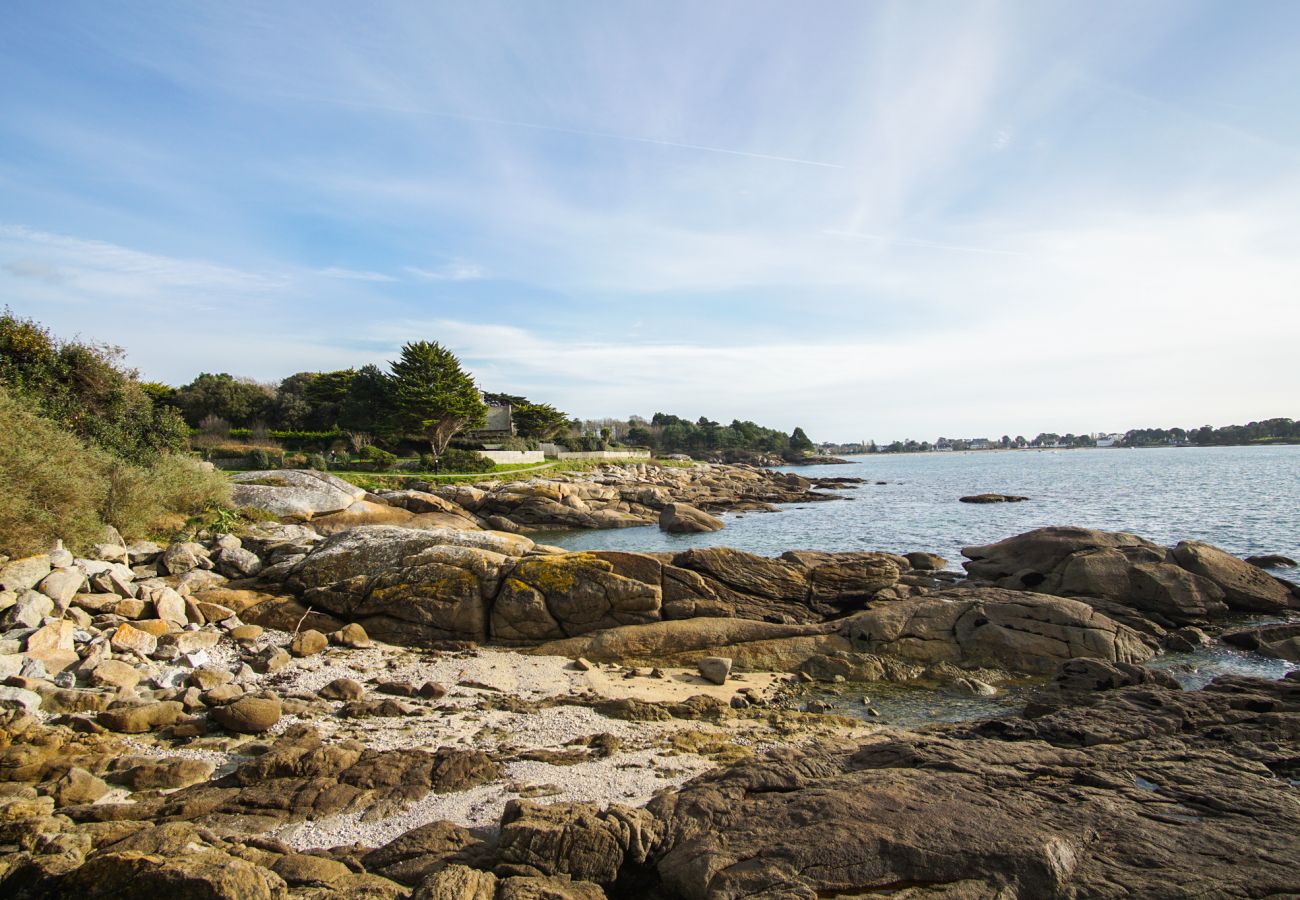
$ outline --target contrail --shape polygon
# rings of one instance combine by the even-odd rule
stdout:
[[[990,248],[947,244],[916,239],[900,238],[849,231],[831,229],[827,229],[822,232],[827,235],[890,244],[950,250],[964,252],[999,255],[1022,256],[1027,254],[1015,251]]]
[[[469,114],[453,113],[348,100],[291,94],[279,94],[282,98],[402,113],[559,133],[578,136],[671,147],[726,155],[830,169],[845,169],[843,165],[820,161],[767,154],[653,138],[571,128],[560,126],[503,119]]]

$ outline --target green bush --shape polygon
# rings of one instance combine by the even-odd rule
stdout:
[[[438,460],[438,467],[442,472],[455,473],[479,473],[491,471],[495,468],[495,463],[473,451],[450,448],[442,453]]]
[[[74,549],[95,541],[102,529],[98,506],[108,490],[107,471],[111,462],[107,454],[87,446],[69,432],[37,414],[30,401],[24,402],[0,389],[0,521],[0,552],[10,556],[23,556],[48,550],[56,539],[63,539]]]
[[[247,453],[246,457],[252,469],[259,470],[266,470],[278,468],[282,462],[283,456],[275,457],[272,453],[262,448],[255,448]]]
[[[317,453],[308,455],[306,463],[308,468],[323,472],[329,470],[329,462],[323,454]]]
[[[394,467],[397,461],[396,455],[373,445],[368,445],[361,448],[358,454],[358,458],[367,465],[364,471],[386,471]]]
[[[419,470],[427,472],[433,471],[437,466],[437,457],[430,453],[421,453],[419,456]]]

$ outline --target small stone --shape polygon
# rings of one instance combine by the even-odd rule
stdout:
[[[234,684],[223,684],[206,691],[201,696],[202,701],[208,706],[216,706],[224,704],[243,696],[244,692],[242,688]]]
[[[21,593],[33,588],[51,572],[51,561],[48,553],[9,561],[0,566],[0,589]]]
[[[592,670],[593,664],[585,658],[579,657],[572,662],[572,666],[576,671],[586,672]]]
[[[874,717],[880,717],[882,714],[878,709],[870,706],[867,710],[867,715]]]
[[[263,567],[261,561],[255,554],[248,550],[236,547],[221,550],[216,559],[216,568],[219,573],[233,579],[251,578],[259,573]]]
[[[364,696],[365,692],[363,685],[351,678],[338,678],[321,688],[318,694],[322,699],[343,701],[359,699]]]
[[[195,604],[204,621],[209,622],[218,622],[236,615],[235,611],[225,606],[218,604],[205,601],[197,601]]]
[[[42,660],[27,655],[23,660],[19,673],[20,677],[28,679],[39,680],[45,680],[50,676]]]
[[[225,729],[236,733],[251,734],[265,732],[278,722],[282,713],[282,704],[278,698],[270,698],[245,696],[227,705],[212,710],[208,715]]]
[[[313,629],[309,629],[294,636],[290,643],[289,648],[291,654],[296,657],[306,657],[322,652],[328,645],[328,638],[322,633]]]
[[[698,662],[698,669],[702,677],[714,684],[721,685],[725,683],[730,672],[732,664],[732,659],[724,657],[705,657]]]
[[[281,647],[269,647],[253,660],[253,668],[250,673],[254,671],[264,674],[273,673],[283,668],[291,662],[291,656]]]
[[[231,638],[242,643],[252,643],[262,636],[264,630],[261,626],[249,624],[241,624],[228,631]]]
[[[435,700],[440,699],[447,694],[447,690],[443,685],[430,681],[423,684],[416,693],[420,698]]]
[[[229,672],[215,667],[203,666],[194,669],[188,676],[188,683],[204,691],[209,691],[222,685],[229,684],[234,677]]]
[[[114,614],[120,617],[133,620],[138,619],[142,616],[145,608],[145,602],[132,598],[128,598],[117,602],[113,609]]]
[[[150,656],[157,648],[157,638],[148,632],[138,629],[127,623],[123,623],[114,631],[110,641],[112,648],[117,652],[131,651],[143,656]]]
[[[191,542],[184,542],[171,545],[163,553],[161,557],[161,566],[171,575],[183,575],[197,568],[211,569],[212,564],[205,549],[201,545]]]
[[[219,632],[210,628],[169,634],[159,640],[160,646],[168,646],[175,647],[180,654],[188,654],[213,649],[219,642],[221,636]]]
[[[134,628],[138,630],[143,631],[157,638],[161,638],[174,630],[174,625],[164,620],[156,618],[144,619],[137,620],[132,623]]]
[[[331,642],[336,645],[356,649],[364,649],[371,646],[371,641],[363,627],[357,623],[349,623],[337,632],[332,633],[329,637]]]

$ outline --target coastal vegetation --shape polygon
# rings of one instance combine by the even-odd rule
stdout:
[[[108,524],[130,539],[175,531],[192,517],[220,508],[229,495],[225,480],[184,455],[188,430],[177,411],[155,400],[156,392],[122,364],[121,349],[54,338],[36,322],[18,318],[7,310],[0,316],[0,486],[6,501],[0,505],[0,555],[20,555],[48,548],[58,538],[78,547],[96,539]]]

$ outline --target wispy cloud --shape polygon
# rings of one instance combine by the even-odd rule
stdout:
[[[435,269],[412,266],[405,266],[403,270],[418,278],[433,281],[468,281],[481,279],[487,277],[487,272],[481,265],[464,261],[451,261]]]
[[[322,269],[316,270],[316,274],[324,277],[338,279],[379,283],[386,282],[396,282],[397,278],[380,272],[357,270],[335,267],[329,267]]]

